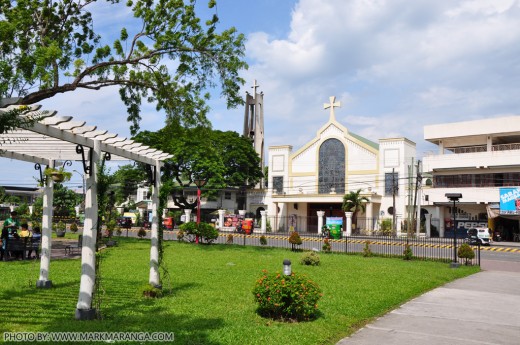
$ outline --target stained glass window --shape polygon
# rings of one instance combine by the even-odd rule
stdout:
[[[343,143],[337,139],[329,139],[324,141],[319,150],[319,194],[329,193],[333,191],[337,193],[345,193],[345,148]]]
[[[283,193],[283,176],[273,176],[273,191],[280,194]]]

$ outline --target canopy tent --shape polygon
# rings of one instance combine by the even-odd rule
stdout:
[[[38,104],[26,108],[19,117],[35,117],[39,120],[27,128],[20,128],[0,135],[0,156],[54,167],[56,160],[82,161],[86,177],[85,218],[83,234],[81,283],[76,311],[76,319],[91,319],[95,317],[95,311],[92,307],[92,298],[95,280],[95,248],[97,233],[97,168],[103,153],[108,160],[131,160],[147,164],[154,167],[154,175],[152,199],[152,215],[150,269],[149,283],[155,286],[159,286],[158,255],[158,191],[160,183],[160,169],[162,160],[173,157],[169,154],[103,130],[98,130],[96,126],[89,126],[83,121],[73,121],[72,116],[57,116],[57,111],[42,111]],[[53,284],[49,279],[53,202],[53,180],[41,177],[44,185],[42,228],[42,246],[38,287],[49,287]],[[17,109],[16,105],[0,108],[0,116],[13,109]]]

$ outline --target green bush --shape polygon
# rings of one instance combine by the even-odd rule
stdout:
[[[211,243],[216,239],[217,239],[219,234],[217,230],[210,224],[201,221],[198,225],[196,222],[188,222],[181,225],[179,229],[183,231],[183,238],[191,243],[197,235],[202,242]]]
[[[145,229],[141,227],[138,231],[137,236],[141,239],[145,237],[146,237],[146,233]]]
[[[163,292],[162,289],[153,286],[148,284],[141,286],[140,290],[140,295],[146,298],[159,298],[163,296]]]
[[[74,221],[72,224],[71,222],[70,228],[69,228],[72,233],[76,233],[78,231],[78,227],[76,223]]]
[[[232,234],[228,234],[226,242],[228,244],[233,244],[233,236]]]
[[[257,280],[253,292],[255,300],[258,304],[257,312],[262,316],[282,321],[298,321],[311,320],[315,318],[318,310],[318,301],[322,295],[321,290],[317,284],[304,275],[300,275],[293,273],[289,276],[282,275],[279,273],[273,274],[269,274],[264,270],[261,278]]]
[[[303,265],[317,266],[320,265],[320,258],[318,254],[314,252],[308,252],[304,254],[300,260],[300,263]]]
[[[373,254],[370,248],[370,242],[371,241],[367,240],[365,241],[365,245],[363,249],[363,256],[366,257],[371,257]]]
[[[259,240],[261,245],[265,246],[266,244],[267,246],[267,238],[263,235],[262,235]]]
[[[472,248],[467,243],[463,243],[459,248],[457,253],[459,258],[461,258],[465,259],[465,265],[467,265],[469,264],[469,260],[473,259],[475,256],[475,254]]]
[[[403,252],[404,260],[412,260],[413,258],[413,252],[411,247],[410,244],[407,243]]]
[[[322,250],[323,252],[327,253],[331,253],[331,246],[330,242],[328,238],[326,238],[323,243]]]
[[[388,218],[381,220],[380,225],[381,234],[387,236],[392,234],[392,219]]]

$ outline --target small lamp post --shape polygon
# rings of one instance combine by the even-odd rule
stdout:
[[[286,258],[283,262],[283,274],[287,276],[290,276],[292,272],[291,271],[291,261],[287,259]]]
[[[201,189],[205,184],[207,182],[206,180],[201,178],[198,178],[194,180],[194,182],[197,187],[197,221],[196,219],[197,227],[200,223],[200,205]],[[196,235],[196,242],[198,245],[199,241],[199,237],[200,236]]]
[[[457,256],[457,243],[456,238],[457,240],[456,227],[456,220],[455,203],[461,199],[463,194],[459,193],[446,193],[445,195],[449,200],[453,202],[452,212],[453,222],[453,233],[454,231],[453,238],[453,245],[454,249],[453,256],[453,261],[450,265],[451,268],[457,268],[461,265],[458,263]]]

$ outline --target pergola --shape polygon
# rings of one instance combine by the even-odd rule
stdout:
[[[15,130],[0,135],[0,156],[35,163],[35,167],[40,170],[41,181],[44,186],[42,228],[42,245],[39,277],[36,287],[47,288],[52,286],[52,282],[49,278],[53,208],[53,182],[51,178],[44,179],[41,173],[41,165],[54,167],[56,161],[82,161],[86,179],[85,202],[85,217],[81,255],[82,262],[80,288],[76,311],[76,319],[95,319],[95,311],[92,307],[92,299],[95,282],[95,248],[97,233],[98,206],[97,195],[97,170],[103,154],[109,160],[131,160],[151,165],[153,173],[151,243],[149,284],[159,287],[158,252],[158,190],[160,186],[160,170],[162,161],[173,156],[147,146],[87,124],[83,121],[74,121],[71,116],[57,116],[56,111],[42,111],[40,105],[34,105],[27,108],[20,117],[39,117],[38,121],[28,128]],[[7,111],[19,108],[15,106],[8,106],[0,109],[0,116]]]

